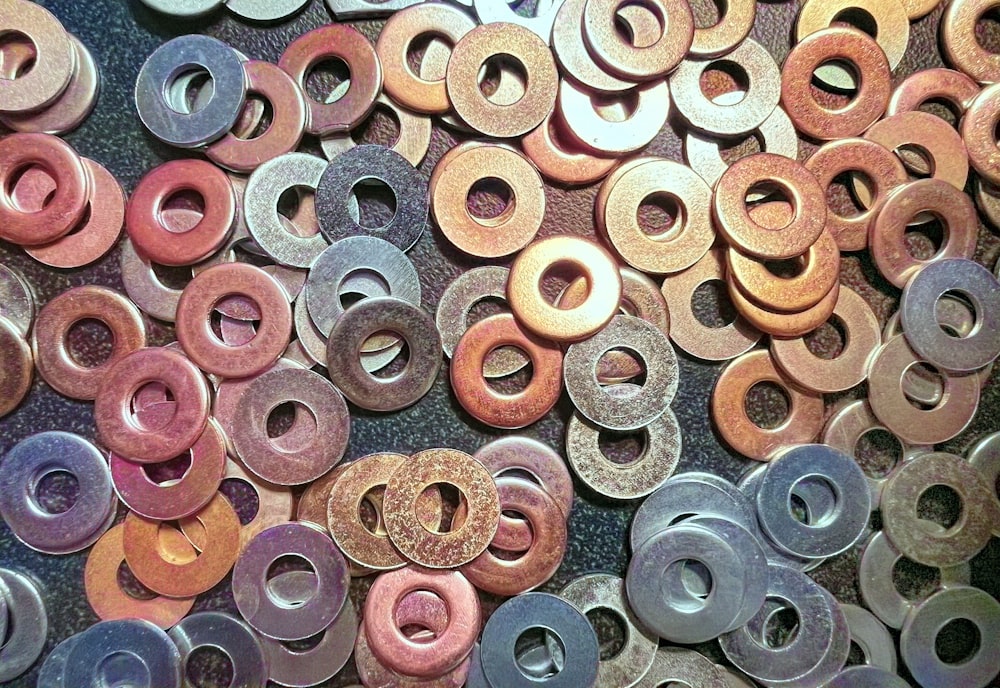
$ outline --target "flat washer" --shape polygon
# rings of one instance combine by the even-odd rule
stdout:
[[[64,677],[66,662],[71,651],[79,640],[81,635],[77,633],[66,638],[55,646],[45,658],[39,670],[36,686],[40,686],[44,688],[66,688]]]
[[[245,622],[229,614],[215,611],[205,611],[186,616],[167,633],[180,650],[180,664],[185,674],[187,663],[193,652],[200,648],[210,647],[220,650],[229,657],[232,667],[231,686],[240,687],[264,686],[268,678],[268,665],[258,638]]]
[[[875,666],[859,665],[845,668],[832,680],[825,684],[825,688],[856,688],[861,685],[867,688],[911,688],[909,683],[896,674]]]
[[[429,199],[427,179],[405,158],[394,150],[378,145],[365,143],[342,153],[330,162],[319,181],[315,195],[316,209],[321,231],[330,243],[352,236],[372,236],[386,240],[404,251],[409,250],[421,236],[428,219]],[[364,227],[352,214],[350,200],[353,188],[366,180],[377,180],[389,187],[395,196],[396,206],[394,217],[385,225],[377,228]]]
[[[233,127],[242,111],[246,96],[247,78],[239,54],[220,40],[201,34],[189,34],[174,38],[160,46],[147,58],[138,75],[135,91],[135,102],[141,121],[154,136],[164,142],[182,148],[196,148],[219,139]],[[208,71],[213,84],[212,95],[201,109],[189,113],[180,113],[173,109],[166,99],[170,84],[182,72],[195,67]]]
[[[897,672],[897,660],[894,640],[884,624],[871,612],[859,606],[848,604],[842,604],[841,609],[846,618],[852,642],[860,648],[864,656],[866,664],[880,668],[893,674]]]
[[[39,657],[46,642],[48,631],[48,617],[40,592],[34,582],[26,576],[12,570],[0,568],[0,583],[4,584],[7,595],[7,613],[12,620],[6,642],[0,649],[0,683],[14,679],[26,671]],[[67,683],[66,685],[75,687],[84,684]]]
[[[291,16],[308,4],[308,0],[225,0],[226,9],[244,19],[259,22],[274,22]]]
[[[480,648],[484,674],[490,685],[508,688],[538,688],[540,682],[525,675],[518,667],[515,651],[516,640],[528,629],[541,628],[556,636],[566,651],[565,663],[562,671],[544,680],[545,688],[580,688],[584,686],[593,686],[597,678],[599,658],[599,648],[595,631],[583,613],[562,598],[546,593],[530,592],[509,599],[493,612],[483,630]]]
[[[166,632],[147,621],[135,619],[100,621],[83,632],[67,657],[63,680],[64,684],[76,688],[102,688],[109,685],[107,672],[104,667],[108,658],[115,657],[113,665],[115,681],[110,685],[127,685],[136,688],[182,688],[180,652]]]

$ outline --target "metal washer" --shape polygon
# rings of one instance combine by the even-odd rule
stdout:
[[[39,591],[31,579],[19,573],[6,569],[0,569],[0,581],[5,587],[7,594],[7,612],[11,621],[10,635],[6,637],[6,642],[0,649],[0,683],[14,679],[26,671],[39,657],[46,642],[48,630],[48,619],[45,607]],[[82,684],[68,683],[70,687]]]
[[[217,648],[230,658],[233,674],[231,686],[263,686],[268,678],[268,667],[260,642],[254,633],[244,622],[229,614],[213,611],[204,611],[185,617],[167,633],[180,650],[180,663],[183,671],[191,654],[198,648],[207,647]]]
[[[118,660],[114,664],[116,682],[112,685],[128,685],[137,688],[181,688],[182,681],[179,649],[164,631],[147,621],[135,619],[123,619],[99,622],[80,634],[80,638],[70,651],[66,663],[63,680],[64,684],[76,688],[102,688],[109,684],[102,667],[107,659],[113,656]]]

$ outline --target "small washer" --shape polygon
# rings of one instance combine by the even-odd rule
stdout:
[[[0,514],[19,540],[33,549],[51,554],[64,554],[81,550],[93,544],[109,526],[109,516],[113,514],[117,505],[107,461],[92,443],[78,435],[59,431],[46,431],[26,438],[13,447],[0,461],[0,481],[5,487],[0,493]],[[46,475],[63,471],[73,474],[79,485],[77,500],[63,513],[50,513],[37,502],[38,485]]]
[[[11,266],[0,264],[0,316],[10,321],[22,337],[27,337],[34,319],[36,310],[33,289],[21,273]]]
[[[225,6],[227,10],[244,19],[259,22],[275,22],[291,16],[308,4],[308,0],[225,0]]]
[[[927,263],[909,280],[904,289],[900,309],[902,326],[905,337],[916,354],[933,364],[949,371],[970,372],[989,364],[1000,355],[1000,283],[990,271],[971,260],[957,258]],[[957,338],[950,335],[939,325],[936,310],[937,301],[948,292],[959,292],[971,302],[975,315],[975,325],[968,335]]]
[[[489,684],[506,688],[538,688],[541,684],[547,688],[577,688],[594,685],[597,679],[600,654],[596,634],[587,618],[570,603],[557,596],[545,593],[526,593],[509,599],[495,610],[485,625],[480,648],[484,674]],[[526,630],[543,628],[556,637],[565,649],[566,655],[563,670],[544,680],[529,678],[519,669],[515,652],[516,641]]]
[[[177,37],[163,44],[149,56],[140,71],[136,83],[135,100],[140,119],[149,131],[161,141],[182,148],[196,148],[221,138],[236,122],[243,109],[246,96],[247,80],[242,61],[237,52],[218,39],[198,34],[190,34]],[[201,109],[189,113],[182,113],[173,109],[167,99],[170,84],[183,73],[194,69],[201,69],[209,72],[213,85],[212,95]]]
[[[346,561],[329,536],[319,527],[304,523],[287,523],[274,526],[259,533],[249,543],[240,555],[233,570],[232,588],[235,602],[241,614],[256,630],[268,636],[286,640],[299,640],[318,633],[329,626],[344,607],[350,578]],[[312,565],[317,577],[316,594],[303,604],[291,607],[278,601],[268,589],[267,574],[269,568],[279,557],[292,555],[304,558]]]
[[[39,670],[36,686],[40,686],[44,688],[66,688],[64,677],[66,662],[70,653],[82,635],[78,633],[63,640],[52,649],[46,657]]]
[[[169,636],[179,649],[182,672],[186,673],[186,663],[196,649],[210,647],[220,650],[229,658],[232,666],[232,677],[229,685],[236,688],[243,687],[264,686],[268,678],[268,665],[259,640],[253,632],[244,622],[229,614],[215,611],[204,611],[186,617],[169,631]]]
[[[866,664],[880,668],[893,674],[897,672],[897,660],[894,640],[884,624],[871,612],[859,606],[842,603],[841,608],[846,618],[852,642],[860,648],[864,656]],[[859,685],[869,685],[864,683]]]
[[[0,568],[0,581],[5,587],[4,591],[7,595],[7,613],[11,621],[8,635],[5,643],[0,649],[0,683],[14,679],[26,671],[39,657],[46,642],[48,631],[48,618],[40,592],[34,582],[26,576],[12,570]],[[68,683],[66,685],[75,687],[84,684]]]
[[[76,688],[102,688],[109,685],[106,667],[112,657],[115,682],[110,685],[127,685],[136,688],[182,688],[182,676],[179,650],[167,634],[151,623],[136,618],[98,622],[82,633],[67,657],[63,679],[64,685]]]
[[[321,231],[330,243],[352,236],[364,235],[382,238],[404,251],[409,250],[419,239],[427,222],[429,207],[428,181],[404,156],[382,145],[368,144],[358,146],[342,153],[331,161],[322,175],[316,190],[316,209]],[[389,187],[395,198],[395,212],[392,220],[382,227],[372,228],[362,226],[351,211],[351,198],[354,187],[368,180],[375,180]]]
[[[629,315],[615,315],[605,328],[589,339],[570,345],[564,359],[564,376],[567,391],[577,409],[591,421],[612,430],[634,430],[649,424],[664,413],[676,394],[678,383],[678,364],[676,355],[666,335],[650,322]],[[597,380],[597,368],[602,355],[616,348],[628,349],[644,360],[646,371],[646,381],[633,395],[617,398],[607,393]]]
[[[856,688],[861,685],[867,688],[911,688],[909,683],[895,673],[878,667],[861,665],[847,667],[840,672],[834,679],[825,684],[825,688]]]

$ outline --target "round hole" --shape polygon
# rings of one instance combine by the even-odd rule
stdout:
[[[234,676],[234,668],[231,658],[224,652],[215,646],[198,646],[188,655],[185,667],[185,674],[190,685],[196,688],[213,688],[219,686],[231,686]]]
[[[892,571],[892,581],[895,588],[905,599],[913,601],[924,599],[935,591],[940,585],[940,571],[936,568],[925,566],[902,556],[894,565]]]
[[[79,496],[79,483],[76,477],[72,473],[62,470],[55,470],[44,475],[37,483],[35,489],[35,501],[46,513],[54,515],[64,513],[73,507]]]
[[[618,432],[602,429],[599,434],[598,439],[599,448],[603,456],[613,463],[621,465],[628,465],[640,460],[644,456],[647,446],[647,438],[644,431],[626,432]]]
[[[640,4],[624,4],[617,10],[614,18],[615,28],[619,36],[626,42],[640,49],[652,46],[662,38],[663,32],[663,21],[660,15],[651,8]]]
[[[600,661],[607,661],[619,655],[624,646],[627,639],[627,628],[620,614],[612,610],[604,608],[598,608],[585,613],[594,628],[597,635],[600,649]]]
[[[470,215],[483,224],[490,226],[495,226],[507,220],[513,212],[517,201],[510,186],[503,180],[493,177],[486,177],[476,181],[470,188],[466,200],[466,208]]]
[[[525,630],[518,638],[515,643],[514,654],[515,663],[519,670],[526,678],[539,680],[550,678],[560,673],[563,664],[556,659],[565,657],[565,647],[561,639],[556,635],[543,628],[536,627]],[[517,659],[529,654],[540,654],[546,652],[553,661],[549,662],[533,662],[526,666]]]
[[[97,673],[100,678],[100,685],[109,688],[125,688],[136,685],[152,685],[152,678],[147,667],[142,658],[130,652],[114,652],[100,660],[97,669]]]
[[[626,121],[635,113],[638,107],[638,94],[630,92],[615,94],[597,94],[591,96],[591,102],[595,112],[604,120],[611,123],[618,123]]]
[[[934,158],[930,152],[924,147],[914,143],[906,143],[896,148],[894,151],[903,163],[905,167],[912,176],[918,178],[927,178],[933,176],[935,169]]]
[[[429,70],[422,70],[425,54],[432,43],[444,43],[444,38],[427,33],[416,36],[411,41],[407,49],[406,60],[408,68],[413,75],[419,75],[423,78],[430,81],[443,80],[446,75],[447,59],[443,59],[434,65],[439,69],[433,72]],[[452,46],[448,44],[448,50],[452,50]]]
[[[433,492],[435,487],[440,496],[442,511],[442,515],[439,528],[433,528],[437,523],[430,524],[421,520],[421,525],[429,532],[447,533],[464,527],[464,523],[453,522],[456,511],[464,501],[461,491],[454,485],[442,482],[429,485],[417,500],[417,504],[424,503],[434,498]]]
[[[367,178],[356,183],[352,190],[357,201],[359,214],[358,223],[361,227],[369,229],[378,229],[387,226],[395,216],[397,208],[397,199],[393,189],[379,179]]]
[[[530,383],[533,375],[533,366],[530,359],[526,365],[519,370],[507,376],[492,378],[485,378],[488,386],[496,392],[505,395],[515,395],[523,392]],[[484,362],[488,359],[484,358]]]
[[[374,377],[385,380],[393,379],[400,375],[406,370],[410,357],[410,349],[408,343],[404,340],[401,348],[398,354],[394,357],[390,363],[377,371],[371,373]],[[385,333],[375,333],[378,334],[387,334]]]
[[[192,189],[183,189],[171,194],[164,199],[159,209],[159,219],[162,226],[169,231],[175,233],[183,233],[191,230],[203,219],[205,211],[205,199],[201,194]]]
[[[520,101],[524,93],[524,87],[528,82],[528,74],[523,64],[516,57],[506,54],[496,54],[486,60],[480,73],[479,87],[482,94],[493,104],[503,106],[512,105]],[[503,88],[508,82],[512,83],[513,87]]]
[[[283,451],[292,453],[301,449],[309,444],[312,440],[317,428],[317,420],[310,408],[298,402],[290,401],[278,405],[269,414],[267,420],[267,434],[272,443]],[[274,442],[277,438],[282,438],[282,443]]]
[[[873,428],[861,435],[854,448],[854,455],[857,461],[867,475],[878,478],[887,476],[903,456],[903,448],[898,438],[887,430],[880,428]]]
[[[114,345],[114,335],[108,326],[100,320],[90,318],[86,318],[73,323],[66,335],[68,351],[72,359],[76,364],[86,368],[93,368],[103,365],[111,356]]]
[[[928,363],[924,362],[918,362],[907,369],[904,373],[905,388],[912,387],[919,392],[912,396],[906,394],[907,401],[914,407],[921,410],[928,410],[936,407],[943,395],[945,379],[937,369]]]
[[[256,490],[250,483],[238,478],[227,478],[222,481],[219,490],[234,507],[240,520],[241,525],[246,525],[253,521],[259,509],[259,497]]]
[[[310,651],[317,647],[323,639],[326,631],[324,630],[317,634],[301,640],[291,641],[281,641],[284,646],[294,653],[302,654]]]
[[[851,639],[848,658],[844,666],[849,666],[864,665],[868,663],[867,656],[862,648],[855,642]]]
[[[853,7],[841,11],[834,16],[831,26],[841,26],[849,28],[855,28],[867,34],[873,38],[877,38],[878,32],[878,26],[873,16],[863,8]]]
[[[663,192],[657,192],[647,196],[640,204],[637,210],[637,223],[645,235],[655,238],[666,238],[674,236],[677,230],[684,225],[685,218],[683,206],[677,198],[671,194]]]
[[[729,297],[726,284],[720,280],[710,280],[701,284],[693,291],[691,301],[692,312],[700,324],[706,327],[716,329],[728,326],[736,320],[738,314]]]
[[[979,323],[978,314],[975,307],[964,293],[953,290],[949,290],[940,296],[935,306],[935,313],[938,324],[945,333],[954,338],[959,339],[969,336],[978,331]],[[952,314],[958,309],[964,309],[963,315],[967,315],[968,324],[964,323],[958,330],[951,325],[954,321]]]
[[[771,648],[780,648],[792,642],[797,634],[799,626],[799,618],[796,610],[781,603],[780,607],[768,616],[764,626],[764,640],[766,645]]]
[[[854,191],[856,185],[873,192],[875,185],[870,176],[859,170],[849,170],[836,175],[826,189],[826,197],[827,207],[839,217],[848,219],[856,217],[869,210],[860,203]]]
[[[120,590],[130,597],[137,600],[148,600],[155,599],[158,595],[138,581],[125,561],[123,560],[118,568],[117,575],[117,583]]]
[[[1000,53],[1000,14],[996,10],[992,8],[979,17],[977,21],[974,33],[977,43],[985,50],[992,53]]]
[[[167,103],[170,108],[181,114],[189,114],[197,112],[203,109],[214,94],[214,82],[209,72],[202,67],[198,66],[181,72],[172,80],[167,89]]]
[[[960,519],[962,512],[962,499],[954,489],[946,485],[933,485],[922,493],[917,502],[917,513],[920,518],[934,522],[946,529],[952,528]]]
[[[820,359],[829,360],[835,359],[842,354],[847,344],[847,331],[842,320],[835,315],[819,327],[804,337],[805,344],[811,353]]]
[[[722,95],[730,93],[740,93],[744,94],[750,89],[750,79],[745,69],[740,65],[730,60],[720,59],[711,63],[702,73],[700,77],[700,85],[703,95],[710,100],[714,100]],[[734,95],[733,101],[727,101],[731,106],[743,101],[742,97],[737,99]]]
[[[956,104],[948,100],[941,98],[932,98],[920,104],[919,110],[938,117],[942,119],[957,129],[960,122],[961,116],[961,111]]]
[[[358,506],[358,518],[364,528],[370,533],[374,535],[384,535],[385,533],[381,517],[381,507],[385,489],[385,485],[379,485],[366,492]]]
[[[773,275],[781,279],[792,279],[801,275],[805,269],[805,264],[804,260],[800,255],[789,259],[777,260],[767,260],[763,263],[765,268]]]
[[[316,574],[314,567],[307,559],[297,555],[283,555],[270,564],[266,574],[267,585],[266,590],[268,595],[275,604],[285,607],[298,607],[310,601],[316,593],[315,587],[311,594],[301,599],[288,600],[278,595],[272,588],[270,581],[282,574],[293,571],[301,571]]]
[[[570,262],[557,262],[549,267],[543,274],[540,280],[540,292],[548,302],[554,304],[561,293],[572,283],[584,275]],[[579,303],[590,297],[590,286],[589,281],[586,285],[586,293],[580,297]],[[569,310],[569,303],[558,307]]]
[[[191,466],[191,453],[188,451],[183,454],[166,461],[149,464],[143,464],[142,469],[147,479],[154,483],[159,485],[172,484],[176,481],[182,479],[187,473]]]
[[[810,85],[810,94],[814,101],[822,107],[833,112],[837,112],[849,106],[858,93],[856,86],[860,81],[857,68],[854,64],[844,60],[834,59],[823,62],[814,72]],[[821,74],[829,70],[831,66],[837,67],[851,75],[851,83],[855,85],[847,88],[839,88],[831,85],[817,77],[817,73]]]
[[[981,635],[978,627],[968,619],[960,618],[949,622],[939,631],[935,639],[935,652],[942,661],[948,664],[960,664],[969,660],[977,654],[981,647]]]
[[[801,500],[805,518],[801,522],[808,526],[819,527],[824,526],[836,512],[837,500],[837,491],[830,482],[820,476],[809,476],[798,481],[793,487],[790,496]]]
[[[790,205],[794,207],[793,198],[786,187],[773,181],[766,180],[754,184],[747,190],[744,202],[750,206],[764,202],[782,202]],[[773,229],[783,229],[779,227]]]
[[[790,399],[784,388],[773,382],[765,381],[756,383],[748,390],[744,403],[744,409],[747,416],[754,424],[765,430],[777,428],[787,419],[790,411]]]
[[[0,36],[0,78],[9,79],[16,79],[25,75],[32,70],[35,63],[38,50],[31,38],[25,34],[17,31],[11,31]]]
[[[318,63],[310,69],[305,80],[305,87],[306,93],[312,100],[322,103],[336,102],[350,86],[350,69],[346,62],[336,57],[331,57]]]
[[[693,559],[682,559],[674,562],[668,566],[664,574],[665,580],[680,580],[687,595],[686,596],[670,595],[670,602],[671,606],[683,612],[694,613],[704,608],[707,598],[711,593],[714,584],[712,575],[708,568],[698,561]]]
[[[598,370],[611,368],[614,359],[618,357],[626,357],[632,364],[636,366],[640,372],[636,375],[624,381],[641,386],[645,383],[647,372],[644,359],[631,349],[624,347],[615,347],[604,353],[598,360],[597,367]]]

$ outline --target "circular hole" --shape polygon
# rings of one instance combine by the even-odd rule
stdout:
[[[764,625],[764,640],[767,647],[774,648],[780,648],[792,642],[796,637],[799,626],[799,618],[795,609],[780,603],[781,607],[770,614]]]
[[[314,587],[311,594],[298,596],[298,599],[286,599],[273,591],[270,581],[282,574],[293,571],[298,571],[312,573],[315,577],[316,572],[311,563],[306,559],[297,555],[289,554],[280,557],[270,564],[266,574],[266,587],[267,593],[274,603],[283,607],[298,607],[310,601],[316,593],[318,588]],[[315,582],[318,584],[318,577]]]
[[[822,62],[814,72],[810,85],[810,95],[817,104],[826,109],[835,112],[843,109],[850,105],[858,93],[856,86],[860,81],[857,68],[853,63],[840,59],[833,59]],[[834,86],[819,78],[816,74],[824,74],[831,75],[831,68],[839,68],[833,74],[841,74],[845,71],[850,75],[853,86],[842,88]]]
[[[539,283],[540,292],[549,303],[555,304],[558,297],[571,284],[584,275],[570,262],[556,262],[543,273]],[[585,282],[585,291],[575,303],[583,303],[590,297],[590,282]],[[570,309],[569,302],[565,302],[557,307],[566,310]]]
[[[620,614],[607,608],[597,608],[585,613],[588,619],[594,628],[598,638],[600,650],[600,661],[607,661],[619,655],[623,648],[627,639],[627,628]]]
[[[782,202],[794,207],[793,198],[786,187],[773,181],[765,180],[754,184],[747,190],[744,200],[746,204],[752,207],[763,203]],[[773,229],[782,229],[780,226]],[[771,229],[771,227],[765,227]]]
[[[565,657],[565,646],[560,638],[546,629],[538,627],[533,627],[522,632],[515,642],[514,653],[515,663],[520,671],[525,677],[536,680],[550,678],[560,673],[563,664],[559,659]],[[517,659],[526,655],[546,652],[553,661],[547,662],[533,662],[529,665],[525,666]]]
[[[400,134],[400,122],[396,112],[381,103],[377,103],[373,112],[363,123],[363,124],[352,132],[352,136],[357,143],[376,144],[391,148],[398,142]]]
[[[268,437],[272,440],[272,444],[279,446],[274,440],[278,438],[284,439],[280,446],[281,450],[292,453],[301,449],[311,443],[317,428],[317,419],[310,408],[298,402],[290,401],[278,405],[268,415],[266,424]]]
[[[357,200],[359,213],[358,223],[361,227],[369,229],[378,229],[387,226],[395,216],[397,208],[397,199],[393,189],[379,179],[368,178],[358,181],[351,191]]]
[[[375,372],[371,373],[374,377],[385,380],[393,379],[402,374],[406,370],[410,357],[410,351],[408,343],[404,340],[401,348],[398,354],[392,360],[389,364]],[[380,335],[386,333],[376,333]]]
[[[610,370],[617,374],[622,367],[637,369],[639,373],[622,381],[630,382],[641,387],[646,381],[647,372],[644,359],[631,349],[624,347],[614,347],[603,354],[598,360],[596,368],[600,370]],[[632,372],[630,369],[622,372]]]
[[[514,395],[522,393],[530,383],[533,375],[533,365],[529,359],[526,365],[519,370],[507,376],[492,378],[485,378],[487,385],[496,392],[503,395]]]
[[[789,511],[795,520],[800,523],[809,524],[809,513],[807,504],[801,496],[793,492],[789,496]]]
[[[603,456],[613,463],[621,465],[628,465],[640,460],[645,454],[648,440],[645,431],[619,432],[603,429],[599,432],[598,445]]]
[[[424,58],[432,43],[436,43],[436,49],[445,45],[444,38],[428,33],[416,35],[410,42],[407,48],[406,61],[409,71],[414,75],[419,75],[423,78],[430,81],[444,80],[446,73],[447,59],[443,59],[433,65],[439,69],[433,72],[423,66]],[[451,50],[452,46],[448,44],[447,50]]]
[[[47,206],[54,196],[56,191],[56,181],[42,166],[30,165],[14,171],[8,179],[6,192],[17,209],[26,213],[32,213],[41,211]],[[79,230],[87,219],[82,217],[70,234]],[[89,214],[89,203],[84,212]]]
[[[686,596],[670,595],[670,605],[683,612],[694,613],[704,608],[707,598],[711,593],[713,586],[713,578],[710,571],[703,563],[693,559],[683,559],[671,563],[667,568],[664,574],[664,580],[681,580],[684,590],[689,594]]]
[[[491,296],[485,296],[474,303],[469,310],[466,318],[466,322],[469,326],[486,318],[494,315],[510,313],[510,309],[505,299],[501,297]]]
[[[209,71],[199,66],[181,72],[169,83],[167,103],[172,109],[181,114],[189,114],[197,112],[204,108],[214,93],[214,82]]]
[[[858,29],[873,38],[877,38],[878,34],[878,26],[873,16],[863,8],[852,7],[841,11],[834,16],[831,26],[839,26]]]
[[[790,411],[790,400],[786,391],[778,384],[768,381],[755,383],[748,391],[744,401],[744,410],[748,418],[756,425],[764,430],[778,428],[787,418]]]
[[[253,521],[259,509],[259,497],[256,490],[250,483],[238,478],[227,478],[222,481],[219,490],[234,507],[242,525],[246,525]]]
[[[934,367],[927,362],[918,362],[907,369],[904,373],[905,388],[912,387],[919,393],[905,395],[908,402],[914,407],[921,410],[929,410],[934,408],[939,404],[942,397],[946,378]]]
[[[181,189],[165,197],[159,209],[159,221],[164,228],[173,233],[183,233],[189,231],[199,224],[204,216],[206,206],[204,197],[194,189]]]
[[[869,210],[859,202],[854,191],[855,185],[865,188],[871,192],[874,188],[874,181],[864,171],[844,171],[835,176],[826,189],[826,197],[827,207],[839,217],[847,219],[856,217]]]
[[[0,36],[0,78],[7,79],[16,79],[30,72],[36,62],[37,48],[29,36],[17,31],[11,31]]]
[[[431,642],[438,637],[438,632],[431,626],[439,626],[438,631],[444,629],[440,627],[441,622],[439,614],[447,615],[446,603],[435,592],[423,590],[413,592],[406,595],[394,614],[394,622],[404,636],[415,642],[423,644]],[[408,601],[423,600],[416,602],[416,608],[412,607],[409,617],[401,620],[400,607]]]
[[[968,619],[958,618],[947,623],[938,633],[935,639],[935,651],[938,657],[946,664],[961,664],[973,658],[979,651],[981,647],[981,635],[978,627]]]
[[[158,485],[172,484],[185,476],[190,469],[192,461],[191,456],[191,452],[188,451],[183,454],[166,461],[149,464],[143,464],[142,469],[147,479]]]
[[[819,527],[826,525],[831,517],[836,513],[837,499],[837,491],[833,485],[824,478],[817,476],[809,476],[800,480],[793,486],[790,497],[799,499],[804,510],[805,519],[800,521],[808,526]]]
[[[430,532],[444,533],[459,529],[464,526],[464,522],[460,523],[453,523],[453,518],[459,506],[464,500],[461,491],[455,486],[449,483],[440,482],[427,486],[417,501],[417,505],[437,502],[435,491],[440,495],[440,502],[442,506],[442,514],[439,528],[433,528],[437,523],[429,524],[430,518],[426,521],[422,518],[418,519],[423,527]]]
[[[385,489],[385,485],[379,485],[366,492],[358,506],[358,518],[363,527],[370,533],[377,536],[385,534],[380,512]]]
[[[151,262],[151,268],[158,282],[165,288],[175,290],[182,290],[192,280],[192,275],[190,266],[165,266]]]
[[[810,352],[818,358],[826,360],[836,359],[842,354],[847,345],[847,332],[843,322],[838,316],[833,315],[830,319],[804,337],[804,341]]]
[[[700,77],[700,85],[703,95],[712,102],[723,94],[738,93],[746,94],[750,87],[750,79],[745,69],[740,65],[730,60],[720,59],[711,63],[702,73]],[[743,101],[743,96],[738,99],[734,96],[732,101],[727,100],[727,105],[734,105]]]
[[[152,685],[149,670],[143,659],[132,652],[116,651],[101,658],[96,668],[100,686],[108,688],[126,688],[139,685]]]
[[[638,107],[638,94],[630,92],[614,94],[594,94],[590,98],[593,109],[602,119],[610,123],[619,123],[628,120],[636,111]],[[568,150],[573,150],[572,144]]]
[[[861,435],[854,448],[854,455],[858,463],[867,475],[878,478],[887,476],[898,462],[902,460],[903,448],[899,440],[887,430],[882,428],[873,428]]]
[[[114,337],[112,331],[106,324],[99,320],[91,318],[85,318],[74,323],[66,334],[66,345],[71,358],[77,365],[87,368],[92,368],[100,366],[107,362],[112,353],[114,345]]]
[[[975,30],[975,35],[977,43],[985,50],[992,53],[1000,53],[1000,13],[992,8],[979,17],[976,23]]]
[[[149,600],[157,598],[157,594],[142,584],[134,575],[124,560],[119,565],[116,578],[119,589],[132,598],[138,600]]]
[[[55,470],[46,474],[39,479],[35,488],[35,501],[46,513],[54,515],[64,513],[74,506],[79,496],[79,483],[76,477],[72,473],[62,470]]]
[[[234,669],[232,659],[219,648],[208,645],[203,645],[195,648],[187,657],[185,668],[185,674],[190,685],[196,688],[213,688],[219,686],[231,686],[234,678]]]
[[[788,259],[776,260],[766,260],[763,264],[766,269],[777,278],[784,279],[792,279],[801,275],[805,269],[805,261],[803,257],[799,256]]]
[[[844,666],[849,666],[864,665],[868,663],[867,656],[861,647],[851,639],[848,658]]]
[[[732,324],[736,319],[738,314],[729,297],[727,288],[724,282],[720,280],[709,280],[699,285],[692,293],[691,306],[693,314],[700,324],[706,327],[718,329]]]
[[[689,2],[694,18],[696,28],[701,29],[708,28],[716,25],[725,14],[727,6],[726,0],[689,0]]]
[[[346,62],[336,57],[332,57],[323,60],[315,65],[308,71],[305,81],[306,94],[314,101],[322,103],[328,103],[337,101],[349,87],[350,81],[350,69]]]
[[[486,177],[476,181],[470,188],[466,200],[466,208],[471,216],[487,226],[495,226],[507,220],[513,212],[516,205],[516,200],[510,186],[503,180],[493,177]]]
[[[302,654],[310,651],[316,648],[322,642],[326,631],[324,630],[317,634],[301,640],[291,641],[281,641],[284,646],[294,653]]]
[[[964,293],[953,290],[948,290],[939,297],[935,306],[935,312],[938,325],[951,337],[958,339],[964,338],[978,331],[979,323],[978,314],[975,307]],[[952,326],[956,312],[959,316],[966,315],[970,323],[963,323],[963,326],[957,329]]]
[[[724,162],[728,166],[743,158],[765,151],[766,147],[763,137],[759,132],[755,131],[743,137],[739,137],[720,139],[719,152]]]
[[[917,513],[919,518],[933,522],[947,529],[952,528],[959,520],[962,514],[962,499],[954,489],[945,485],[933,485],[923,492],[920,496],[917,503]]]
[[[960,122],[962,110],[954,103],[948,100],[941,98],[932,98],[919,105],[919,110],[938,117],[949,123],[953,127],[957,128]]]
[[[667,238],[674,235],[679,228],[683,226],[685,219],[683,206],[677,198],[671,194],[663,192],[656,192],[643,199],[637,210],[637,223],[645,235],[655,238]]]
[[[894,565],[891,574],[894,587],[904,598],[913,601],[924,599],[936,590],[940,585],[940,573],[939,569],[922,565],[902,556]]]
[[[501,106],[508,106],[519,102],[524,93],[524,87],[528,82],[528,74],[522,62],[515,57],[507,54],[498,54],[490,57],[486,60],[480,73],[479,86],[482,95],[493,104]],[[504,88],[509,82],[512,87]]]

